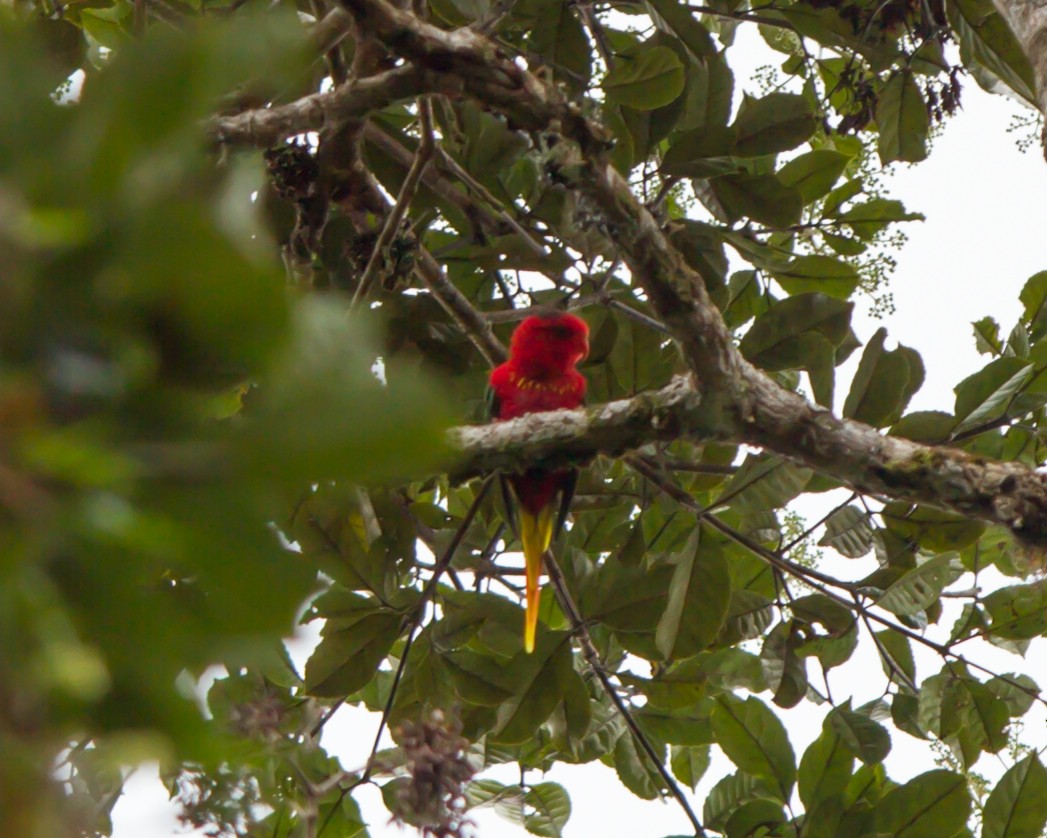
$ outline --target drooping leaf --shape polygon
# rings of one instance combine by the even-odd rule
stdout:
[[[806,98],[797,94],[783,93],[772,93],[760,99],[745,98],[739,110],[739,114],[732,126],[736,133],[733,153],[738,156],[749,157],[785,151],[793,148],[810,137],[817,125],[817,117]]]
[[[899,70],[892,75],[880,95],[876,112],[876,120],[879,130],[878,150],[881,161],[884,165],[894,161],[919,162],[927,157],[926,140],[930,125],[925,102],[910,70]]]
[[[817,332],[829,340],[833,345],[838,346],[847,335],[853,304],[819,293],[793,296],[774,304],[766,313],[757,318],[741,342],[740,347],[744,355],[756,365],[773,370],[793,368],[804,365],[798,356],[800,348],[799,338],[809,331]]]
[[[924,378],[924,369],[921,359],[915,351],[903,346],[890,351],[883,350],[887,330],[880,327],[867,344],[843,409],[843,415],[877,427],[892,425],[900,418],[911,398],[922,385]]]
[[[1026,54],[1011,29],[991,3],[984,0],[949,0],[945,6],[949,21],[959,36],[961,49],[966,56],[982,65],[1027,101],[1035,103],[1035,87],[1034,74]]]
[[[736,173],[712,178],[710,185],[715,196],[732,222],[745,217],[778,229],[783,229],[799,222],[803,209],[803,198],[798,188],[785,186],[774,174],[758,174]]]

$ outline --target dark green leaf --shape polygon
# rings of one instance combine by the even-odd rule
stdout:
[[[929,130],[929,119],[923,97],[910,70],[900,70],[892,75],[880,95],[876,113],[876,120],[879,130],[878,150],[881,161],[885,165],[893,161],[919,162],[927,157],[926,141]]]
[[[800,95],[785,93],[772,93],[760,99],[744,98],[733,126],[736,136],[733,154],[744,157],[751,157],[785,151],[793,148],[809,138],[817,126],[817,117],[807,99]]]
[[[857,757],[867,764],[883,762],[891,748],[890,736],[884,727],[864,713],[849,710],[849,701],[846,706],[834,709],[828,717],[829,724],[839,737],[842,743]]]
[[[839,345],[847,335],[853,304],[823,294],[815,293],[790,297],[773,305],[766,313],[757,318],[741,342],[740,347],[743,353],[751,362],[766,369],[776,370],[796,367],[798,360],[799,338],[805,333],[813,331],[823,335],[834,345]]]
[[[846,748],[836,733],[826,725],[817,739],[807,748],[801,759],[798,774],[798,791],[805,808],[809,811],[820,802],[840,794],[845,790],[853,770],[854,754]]]
[[[868,342],[843,408],[843,415],[877,427],[892,425],[898,421],[911,398],[923,383],[924,369],[919,356],[915,351],[903,346],[888,352],[883,349],[887,330],[881,327]]]
[[[848,155],[831,149],[817,149],[801,155],[790,161],[777,172],[778,178],[784,185],[797,188],[800,192],[806,205],[827,195],[852,158]]]
[[[712,178],[710,185],[715,196],[729,217],[734,221],[746,217],[774,228],[783,229],[799,222],[803,211],[803,198],[798,188],[784,186],[775,175],[769,174],[754,175],[745,173],[736,173]]]
[[[856,270],[851,264],[828,256],[815,254],[796,257],[786,266],[773,272],[775,277],[788,294],[794,295],[812,292],[822,292],[841,299],[847,299],[858,286],[860,279]]]

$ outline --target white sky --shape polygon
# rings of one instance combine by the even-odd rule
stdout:
[[[860,299],[854,320],[855,331],[864,341],[882,324],[889,330],[888,347],[899,341],[920,351],[927,369],[927,381],[909,409],[953,409],[953,386],[989,360],[976,354],[970,322],[987,315],[995,316],[1005,337],[1021,310],[1017,295],[1028,276],[1047,268],[1047,211],[1047,167],[1037,147],[1022,155],[1007,130],[1012,115],[1024,111],[1006,98],[985,94],[969,77],[965,79],[964,110],[949,121],[926,162],[898,168],[887,184],[889,196],[901,199],[909,210],[924,213],[927,221],[905,225],[909,240],[900,254],[891,284],[897,313],[875,322]],[[572,815],[564,833],[569,838],[597,835],[671,835],[688,833],[688,823],[676,804],[639,801],[620,784],[612,769],[597,763],[586,766],[558,766],[543,778],[533,772],[528,780],[561,782],[571,795]],[[114,813],[115,838],[163,838],[182,833],[153,766],[144,766],[131,778]],[[326,726],[323,743],[350,770],[363,767],[379,718],[354,708],[345,708]],[[850,663],[832,673],[831,682],[837,702],[852,694],[856,706],[881,694],[885,681],[874,651],[864,642]],[[929,746],[891,728],[893,748],[887,760],[888,774],[901,781],[934,767]],[[970,657],[998,672],[1025,671],[1047,688],[1047,664],[1033,664],[1044,647],[1039,639],[1025,661],[984,643],[963,650]],[[818,733],[825,709],[804,704],[783,714],[797,757]],[[356,793],[375,838],[415,834],[387,825],[388,814],[375,787],[365,787]],[[471,815],[484,838],[514,838],[528,833],[483,809]],[[824,570],[844,578],[858,578],[873,570],[874,558],[850,561],[833,556],[826,559]],[[714,761],[691,804],[701,818],[702,798],[715,780],[735,769],[714,750]],[[1030,744],[1047,745],[1047,719],[1039,704],[1026,717],[1025,731]],[[916,649],[919,681],[940,669],[938,657]],[[1004,769],[997,758],[984,755],[976,769],[995,780]],[[837,391],[842,399],[861,351],[857,352],[839,374]],[[501,766],[482,775],[510,783],[519,780],[515,766]],[[940,625],[947,631],[960,607],[954,601]]]

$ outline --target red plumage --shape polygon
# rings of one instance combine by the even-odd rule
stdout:
[[[504,420],[538,412],[577,407],[585,403],[586,379],[575,367],[588,353],[588,326],[579,318],[566,312],[546,315],[528,316],[514,331],[510,347],[510,359],[492,371],[490,381],[494,399],[493,418]],[[539,466],[528,469],[524,474],[509,475],[507,481],[519,506],[520,532],[527,568],[527,612],[525,626],[525,649],[533,651],[536,628],[541,563],[556,528],[562,525],[576,478],[574,470],[546,470]]]

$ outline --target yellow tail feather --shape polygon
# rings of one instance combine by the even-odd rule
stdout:
[[[530,653],[534,651],[538,614],[540,587],[539,580],[542,568],[543,556],[551,543],[556,515],[556,510],[552,504],[540,510],[537,517],[524,509],[519,510],[520,533],[526,565],[526,609],[524,639],[524,645],[526,652]]]

